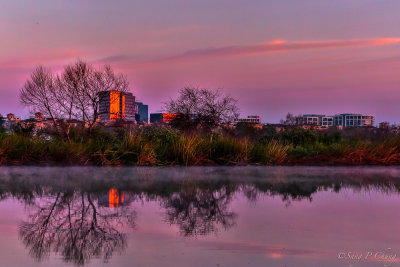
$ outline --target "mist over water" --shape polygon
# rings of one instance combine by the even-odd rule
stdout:
[[[0,167],[0,257],[5,266],[349,266],[355,259],[338,259],[341,252],[363,254],[363,260],[358,261],[358,266],[382,266],[385,262],[373,257],[364,258],[368,252],[400,253],[399,205],[400,201],[400,168],[394,167],[331,168],[323,167],[251,167],[129,167],[115,168],[91,167]],[[397,258],[391,264],[399,264]]]

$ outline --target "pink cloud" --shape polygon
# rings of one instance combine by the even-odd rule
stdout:
[[[294,42],[286,42],[282,40],[277,40],[269,42],[265,44],[255,44],[236,46],[230,46],[215,48],[208,48],[188,51],[188,52],[175,56],[164,59],[163,61],[175,61],[199,59],[214,57],[225,57],[248,56],[260,55],[285,51],[285,52],[301,50],[321,49],[332,48],[358,47],[361,46],[380,46],[400,43],[400,38],[382,38],[378,39],[358,40],[328,41],[316,41]]]
[[[192,50],[173,56],[157,59],[141,61],[127,55],[117,55],[105,58],[99,60],[99,62],[126,63],[125,67],[134,68],[152,67],[166,64],[187,62],[219,58],[246,57],[251,56],[274,54],[308,50],[325,49],[336,49],[354,47],[365,47],[382,46],[400,44],[400,38],[374,38],[376,39],[356,40],[343,40],[321,41],[312,41],[290,42],[283,40],[274,40],[266,43],[243,45],[236,45],[220,47],[214,47]]]
[[[85,52],[73,49],[64,49],[66,50],[52,51],[46,51],[32,55],[28,56],[11,59],[0,62],[0,70],[15,69],[15,68],[20,69],[24,67],[30,68],[34,66],[42,64],[47,66],[51,64],[61,63],[67,61],[72,61],[77,58],[85,56]]]

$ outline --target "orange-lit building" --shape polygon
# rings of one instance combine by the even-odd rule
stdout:
[[[174,120],[175,119],[179,118],[180,114],[176,113],[151,113],[150,116],[150,122],[153,123],[168,123]]]
[[[167,123],[173,121],[175,119],[179,118],[179,114],[171,113],[163,113],[163,122]]]
[[[180,113],[151,113],[150,116],[150,123],[169,123],[177,119],[183,119],[194,120],[198,119],[199,116],[196,114],[191,114],[187,115]]]
[[[12,121],[16,120],[15,115],[13,113],[9,113],[8,115],[7,113],[7,119],[11,121],[12,119]]]
[[[99,109],[100,121],[105,122],[111,122],[115,121],[120,120],[135,122],[135,116],[138,111],[137,105],[135,102],[135,97],[130,93],[118,91],[103,91],[98,94],[99,100]]]

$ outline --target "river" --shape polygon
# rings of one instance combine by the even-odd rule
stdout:
[[[392,167],[154,167],[0,167],[0,266],[120,266],[300,266],[400,266],[400,168]]]

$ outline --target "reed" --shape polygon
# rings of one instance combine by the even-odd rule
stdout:
[[[242,164],[249,163],[249,156],[251,149],[252,144],[246,139],[237,139],[230,137],[226,137],[218,136],[213,139],[209,145],[210,147],[210,152],[209,156],[211,161],[221,164]]]
[[[186,135],[169,128],[162,128],[150,127],[129,132],[108,133],[99,131],[89,138],[84,136],[74,138],[67,142],[59,139],[21,134],[16,133],[12,134],[0,133],[0,165],[22,165],[32,164],[65,165],[180,165],[188,166],[193,165],[218,164],[227,165],[250,164],[275,165],[290,165],[294,164],[309,165],[400,165],[400,137],[387,138],[383,140],[345,140],[328,138],[297,138],[300,134],[296,132],[293,139],[287,132],[285,138],[253,139],[220,134],[214,134],[212,139],[209,135],[196,134]]]
[[[290,146],[281,144],[274,140],[270,142],[265,146],[264,158],[263,163],[269,165],[281,165],[285,163],[286,163],[287,157],[287,153],[290,148]]]
[[[151,145],[150,143],[145,143],[140,149],[137,160],[137,165],[141,166],[156,165],[157,163],[158,162],[156,153],[154,149]]]
[[[173,153],[175,154],[176,162],[180,164],[188,166],[189,165],[197,165],[201,163],[204,158],[204,153],[203,149],[204,139],[196,136],[187,136],[183,135],[172,144],[173,148]]]

